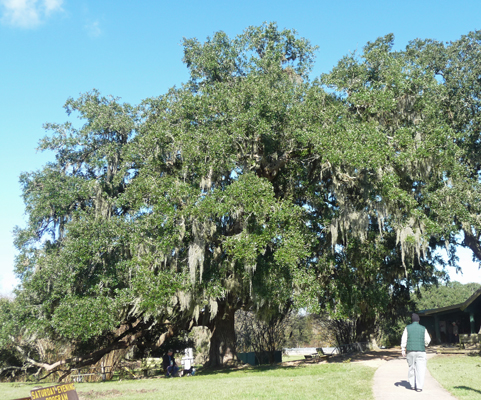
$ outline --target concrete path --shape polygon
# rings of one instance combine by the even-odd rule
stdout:
[[[456,398],[443,388],[431,375],[427,369],[426,372],[425,383],[422,392],[417,392],[411,389],[407,379],[408,369],[406,358],[400,358],[385,362],[377,369],[374,376],[373,391],[375,400],[401,400],[418,399],[455,400]],[[427,354],[428,359],[436,354]]]

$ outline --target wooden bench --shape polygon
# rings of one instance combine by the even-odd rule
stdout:
[[[472,335],[466,334],[459,334],[459,346],[461,349],[465,349],[467,344],[468,345],[469,345],[477,347],[480,341],[480,337],[481,335],[477,334],[470,334]]]

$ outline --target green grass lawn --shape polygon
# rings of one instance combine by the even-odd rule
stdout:
[[[107,399],[146,400],[164,398],[183,398],[199,400],[230,399],[333,399],[360,399],[367,400],[372,399],[372,381],[375,369],[357,364],[333,364],[286,367],[260,367],[231,371],[220,371],[208,373],[200,373],[193,377],[167,379],[163,378],[76,384],[77,392],[81,400]],[[7,400],[28,396],[34,384],[2,383],[0,387],[0,399]],[[45,387],[52,384],[41,384]]]
[[[469,356],[462,355],[458,356],[437,356],[428,361],[428,368],[431,374],[439,383],[459,400],[477,400],[481,399],[481,357],[477,356]]]

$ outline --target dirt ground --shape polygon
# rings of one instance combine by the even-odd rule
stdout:
[[[321,363],[327,363],[325,362],[333,363],[354,362],[377,368],[383,363],[390,360],[400,358],[401,356],[401,350],[399,346],[398,348],[374,350],[368,352],[343,355],[337,355],[330,357],[328,361],[321,361]],[[282,365],[291,366],[306,364],[316,364],[319,362],[313,361],[308,361],[301,359],[299,360],[283,362]]]
[[[391,360],[396,359],[401,357],[401,351],[400,346],[399,348],[383,349],[377,350],[373,350],[368,352],[362,353],[357,353],[350,356],[340,356],[340,358],[350,358],[352,362],[357,362],[365,364],[365,365],[377,368],[383,363]],[[335,361],[334,359],[329,361],[331,362]]]
[[[401,349],[400,346],[388,349],[373,350],[363,353],[357,353],[345,355],[337,355],[330,357],[328,361],[321,361],[321,363],[327,362],[331,363],[352,362],[359,363],[376,368],[388,361],[401,358]],[[427,349],[427,354],[438,354],[439,357],[447,357],[462,354],[466,354],[479,351],[471,349],[461,350],[459,348],[450,346],[432,346]],[[291,361],[283,363],[285,365],[317,364],[319,362],[313,361],[299,360],[297,361]]]

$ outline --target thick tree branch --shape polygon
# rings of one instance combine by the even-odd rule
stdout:
[[[469,230],[463,229],[464,235],[464,240],[463,244],[471,249],[478,260],[481,262],[481,247],[479,239],[472,234]]]

